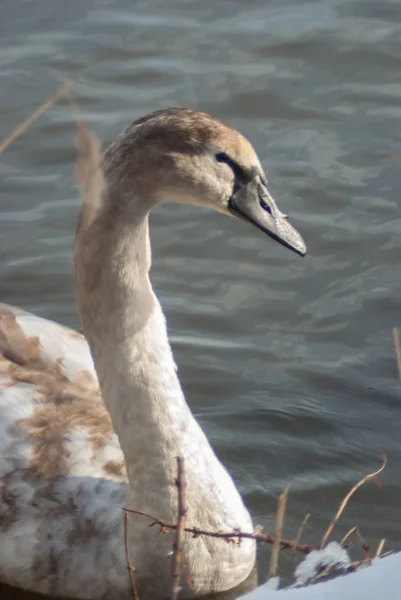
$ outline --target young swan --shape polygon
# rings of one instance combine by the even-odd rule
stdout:
[[[100,165],[93,139],[81,133],[85,152],[78,166],[84,200],[77,231],[75,250],[76,291],[84,332],[89,343],[96,373],[85,341],[76,333],[3,304],[0,310],[0,414],[0,487],[0,580],[44,593],[79,598],[130,598],[124,543],[123,505],[173,522],[177,519],[176,456],[185,458],[187,493],[187,525],[213,531],[252,530],[252,522],[233,481],[215,455],[183,397],[168,339],[164,316],[148,277],[151,261],[147,216],[153,206],[167,199],[205,206],[250,222],[276,240],[303,256],[306,250],[303,240],[276,206],[267,189],[267,181],[252,146],[238,132],[207,115],[181,108],[156,112],[134,122],[107,150]],[[248,539],[234,545],[217,538],[201,537],[194,539],[189,535],[184,538],[185,565],[193,583],[190,588],[183,577],[182,599],[231,589],[245,579],[255,564],[255,545]],[[169,596],[171,585],[171,535],[163,535],[143,517],[129,516],[128,545],[141,600],[161,600]],[[99,380],[102,398],[97,387],[96,372]]]

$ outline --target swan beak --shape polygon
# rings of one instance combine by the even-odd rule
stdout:
[[[289,249],[302,256],[306,254],[306,245],[298,231],[292,227],[288,221],[288,217],[279,210],[274,200],[270,194],[267,188],[262,182],[258,175],[248,183],[240,187],[229,200],[229,210],[234,215],[253,224],[272,238]]]

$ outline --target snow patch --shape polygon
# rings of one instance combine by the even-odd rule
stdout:
[[[295,572],[295,576],[296,580],[295,585],[300,586],[304,585],[314,578],[323,570],[330,568],[338,570],[346,570],[350,567],[351,563],[349,556],[346,550],[340,546],[337,542],[331,542],[324,549],[312,551],[298,566]]]
[[[372,561],[372,565],[354,572],[332,579],[305,587],[288,589],[277,591],[272,590],[267,584],[263,585],[242,597],[242,600],[360,600],[398,600],[401,596],[401,552],[382,559]]]

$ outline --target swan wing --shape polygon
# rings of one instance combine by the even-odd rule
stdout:
[[[88,344],[83,336],[68,328],[7,305],[0,304],[0,538],[0,580],[43,593],[76,597],[102,597],[110,588],[120,593],[126,590],[126,572],[122,539],[122,522],[126,491],[126,473],[121,449],[102,399]]]

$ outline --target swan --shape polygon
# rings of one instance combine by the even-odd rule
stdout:
[[[124,544],[123,506],[141,510],[172,522],[177,518],[176,456],[185,458],[187,489],[188,525],[210,530],[252,530],[252,521],[230,475],[217,458],[184,398],[168,339],[164,314],[150,284],[151,252],[148,225],[149,210],[162,201],[173,200],[210,208],[249,222],[286,247],[303,256],[307,250],[302,238],[276,206],[267,188],[267,180],[253,147],[239,132],[206,114],[179,107],[158,111],[136,120],[113,142],[102,158],[95,138],[81,125],[81,153],[77,166],[83,200],[77,228],[74,257],[76,291],[84,335],[9,305],[0,304],[0,581],[42,594],[87,599],[128,599],[131,595]],[[191,587],[183,576],[182,599],[228,590],[245,580],[255,565],[255,546],[252,540],[243,540],[240,545],[228,544],[219,538],[184,538],[185,563],[192,580]],[[171,535],[164,535],[144,518],[130,515],[128,525],[128,548],[141,600],[168,598],[171,584]]]

